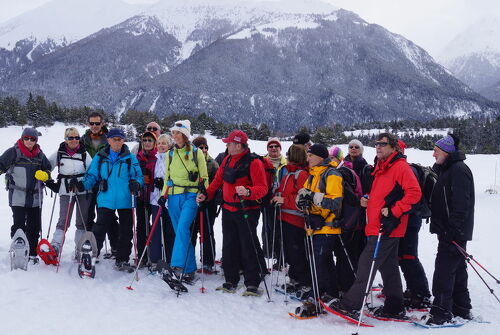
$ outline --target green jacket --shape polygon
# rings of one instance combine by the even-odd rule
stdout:
[[[107,129],[103,127],[103,133],[101,136],[101,143],[96,149],[92,144],[91,133],[90,129],[87,130],[81,140],[83,143],[85,147],[85,149],[89,154],[92,158],[102,149],[106,146],[107,142],[106,133],[107,133]]]
[[[217,171],[219,167],[219,164],[207,153],[206,159],[208,174],[209,178],[209,182],[211,182],[214,178]]]
[[[199,177],[204,179],[205,187],[208,187],[208,174],[206,161],[203,152],[195,147],[191,144],[191,151],[189,151],[187,160],[184,158],[186,153],[186,146],[179,149],[175,146],[169,151],[166,157],[165,185],[162,193],[166,192],[166,187],[170,185],[169,195],[185,193],[185,192],[198,193]],[[188,171],[197,172],[198,179],[195,181],[190,181],[188,178]],[[197,165],[193,159],[193,147],[197,152]]]

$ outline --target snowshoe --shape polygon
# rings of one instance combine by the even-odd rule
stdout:
[[[336,299],[328,305],[324,302],[320,300],[321,304],[326,311],[330,313],[338,316],[349,322],[354,324],[358,324],[359,316],[359,312],[352,310],[347,309],[341,304],[339,300]],[[375,327],[370,324],[365,322],[361,322],[359,326],[366,327]]]
[[[85,232],[77,243],[76,249],[76,253],[78,264],[78,273],[81,278],[95,278],[95,266],[97,258],[97,245],[94,234],[91,232]]]
[[[242,296],[251,296],[258,297],[262,296],[263,292],[263,290],[255,286],[248,286],[245,291],[246,292],[243,292]]]
[[[131,273],[134,272],[135,268],[128,262],[124,261],[116,261],[115,264],[114,268],[118,271]]]
[[[436,317],[430,314],[426,314],[419,319],[417,318],[412,318],[411,321],[414,325],[425,328],[443,328],[456,327],[460,327],[470,321],[461,318],[445,319]]]
[[[397,313],[390,313],[386,311],[385,311],[383,306],[379,306],[365,312],[365,315],[372,318],[383,321],[408,322],[407,323],[411,322],[409,318],[410,317],[407,317],[404,308],[401,312]]]
[[[165,261],[161,260],[157,262],[157,270],[162,276],[163,281],[164,281],[168,284],[171,289],[177,292],[187,293],[188,289],[180,282],[176,274],[172,268],[165,262]]]
[[[18,229],[12,238],[12,243],[9,251],[11,260],[11,271],[15,269],[22,269],[26,271],[28,264],[30,260],[29,253],[29,243],[25,234],[22,229]]]
[[[237,293],[235,292],[239,289],[238,285],[233,284],[228,282],[226,282],[220,286],[216,288],[216,291],[221,291],[225,293]]]
[[[43,260],[45,264],[50,265],[57,265],[58,263],[58,254],[56,250],[50,243],[47,239],[41,239],[37,246],[36,250],[39,257]]]
[[[305,319],[318,317],[321,312],[321,307],[310,301],[305,301],[302,305],[297,307],[294,314],[302,318],[307,318]]]
[[[196,277],[194,272],[190,273],[187,273],[183,275],[181,274],[178,278],[182,277],[182,283],[184,283],[192,286],[193,285],[195,284],[198,278]]]

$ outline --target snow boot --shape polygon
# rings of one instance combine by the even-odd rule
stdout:
[[[238,286],[229,282],[225,282],[220,286],[216,288],[216,291],[221,291],[227,293],[236,293]]]
[[[258,297],[262,296],[263,292],[262,290],[255,286],[248,286],[245,291],[246,292],[243,292],[242,296],[251,296]]]
[[[306,301],[300,306],[296,308],[295,313],[298,316],[304,318],[315,317],[319,315],[318,311],[320,311],[322,307],[317,307],[316,304],[310,301]]]

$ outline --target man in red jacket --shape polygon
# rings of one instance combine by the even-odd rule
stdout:
[[[222,265],[226,282],[219,289],[231,293],[235,292],[240,278],[239,271],[243,267],[244,282],[247,289],[244,295],[258,295],[258,287],[264,276],[265,261],[256,232],[260,211],[260,205],[259,200],[267,194],[268,187],[263,163],[250,152],[247,142],[249,137],[241,130],[233,130],[228,137],[221,140],[226,144],[228,154],[224,159],[213,180],[207,189],[207,195],[199,194],[196,201],[200,202],[213,199],[217,190],[222,188],[223,200],[222,230],[223,234]]]
[[[377,270],[380,271],[384,285],[385,302],[383,307],[375,310],[375,314],[382,317],[399,318],[404,317],[403,296],[402,286],[398,263],[398,247],[400,238],[404,236],[408,221],[408,213],[413,205],[420,201],[421,193],[419,184],[404,155],[398,151],[398,140],[393,134],[381,133],[375,143],[376,151],[376,163],[373,174],[374,179],[368,200],[362,197],[361,205],[367,208],[367,217],[368,221],[365,230],[367,237],[367,244],[360,257],[357,272],[357,277],[354,283],[339,303],[337,302],[334,307],[357,317],[357,312],[362,306],[364,296],[368,281],[372,282]],[[379,232],[382,234],[372,276],[368,279]]]

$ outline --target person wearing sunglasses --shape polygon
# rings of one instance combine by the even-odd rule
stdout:
[[[82,180],[74,180],[70,184],[70,188],[74,186],[80,191],[93,189],[94,185],[98,185],[97,204],[97,220],[92,229],[95,236],[99,253],[103,246],[106,232],[110,230],[110,226],[114,221],[117,211],[119,219],[119,231],[117,245],[118,249],[116,254],[115,269],[122,271],[130,271],[129,259],[131,254],[133,231],[132,209],[136,204],[135,196],[142,188],[144,180],[140,166],[135,155],[131,154],[125,142],[126,137],[124,131],[118,128],[113,128],[107,134],[108,144],[94,157],[88,170]]]
[[[169,150],[165,175],[165,186],[161,193],[165,194],[168,186],[168,195],[160,197],[158,204],[164,208],[168,198],[168,209],[175,232],[175,241],[170,263],[173,270],[187,282],[193,282],[197,268],[194,250],[191,240],[191,226],[198,212],[198,208],[196,200],[197,195],[200,191],[202,179],[204,188],[208,185],[208,176],[205,156],[190,142],[191,132],[191,122],[187,120],[179,120],[170,129],[175,145]]]
[[[156,157],[157,151],[156,144],[157,138],[155,133],[147,131],[141,136],[141,148],[136,156],[139,162],[144,179],[144,185],[137,199],[136,213],[137,219],[137,246],[138,254],[141,255],[144,249],[147,236],[150,230],[150,218],[151,214],[150,195],[154,187],[154,171],[157,158]],[[142,266],[151,263],[150,254],[148,251],[148,259],[144,258]]]
[[[369,163],[363,158],[363,154],[364,148],[362,143],[358,139],[354,139],[349,142],[348,147],[348,155],[344,159],[348,162],[352,163],[352,168],[360,178],[362,178],[363,172],[364,167]],[[368,191],[362,190],[366,193]]]
[[[13,213],[13,224],[11,227],[11,238],[18,229],[22,229],[26,234],[30,248],[29,255],[32,262],[37,264],[38,260],[36,250],[38,242],[41,223],[41,212],[43,192],[42,193],[43,182],[49,179],[51,168],[51,164],[40,148],[38,141],[38,131],[33,128],[25,128],[22,133],[21,138],[17,140],[13,147],[6,150],[0,157],[0,175],[6,172],[6,188],[9,193],[9,205]]]
[[[372,311],[376,316],[398,319],[403,319],[405,315],[401,277],[399,269],[398,254],[399,241],[405,234],[408,222],[408,213],[414,204],[420,200],[421,192],[419,184],[405,156],[398,150],[398,140],[395,135],[387,133],[380,133],[375,144],[376,154],[376,163],[373,174],[374,178],[368,198],[361,198],[360,202],[361,206],[366,207],[367,223],[365,230],[367,238],[367,243],[360,257],[356,273],[356,279],[351,287],[333,307],[349,314],[356,314],[362,308],[366,287],[370,287],[374,277],[368,278],[373,265],[373,272],[380,271],[383,280],[385,300],[384,305]],[[377,250],[375,262],[375,250]]]
[[[49,157],[49,160],[53,169],[57,168],[57,183],[52,180],[47,180],[46,185],[59,195],[59,206],[60,210],[59,217],[51,242],[58,256],[65,232],[65,225],[68,212],[70,217],[68,221],[68,228],[71,221],[71,217],[74,209],[75,201],[80,208],[76,211],[76,229],[74,239],[76,245],[85,232],[85,225],[87,220],[91,199],[89,195],[90,191],[79,191],[75,189],[70,189],[69,185],[72,179],[81,180],[90,166],[92,159],[85,149],[85,147],[80,140],[79,131],[75,128],[71,127],[66,129],[64,133],[64,140],[59,146],[58,150]],[[73,193],[72,197],[69,195]]]
[[[204,246],[203,254],[204,256],[203,263],[204,273],[213,273],[213,270],[215,258],[215,240],[213,232],[213,226],[215,221],[217,206],[215,199],[213,199],[205,203],[204,214]],[[202,151],[205,157],[208,171],[209,182],[212,182],[220,165],[208,154],[208,143],[206,138],[202,136],[199,136],[192,141],[193,145]],[[195,223],[195,227],[199,233],[199,215]]]
[[[160,125],[156,122],[153,121],[148,123],[145,128],[145,132],[149,132],[154,134],[157,138],[159,137],[161,133],[161,129]],[[142,148],[142,142],[140,139],[138,143],[132,147],[131,152],[132,153],[136,155]]]

